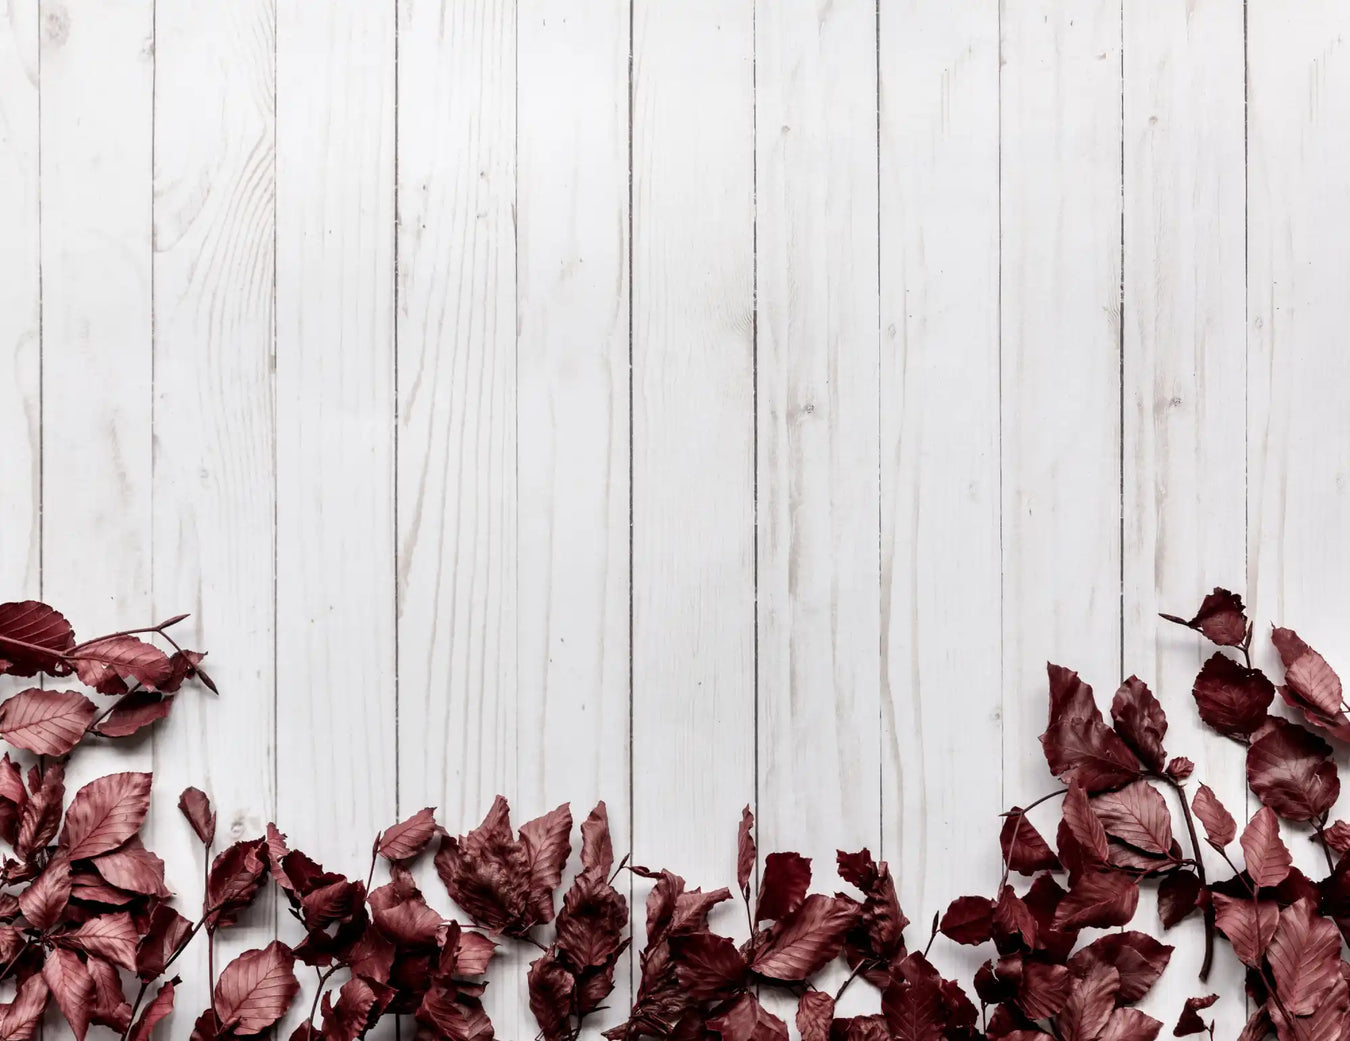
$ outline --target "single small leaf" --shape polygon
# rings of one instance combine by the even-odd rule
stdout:
[[[1072,783],[1064,799],[1063,820],[1083,853],[1097,863],[1105,862],[1109,853],[1106,832],[1101,820],[1090,803],[1085,788]]]
[[[1344,989],[1344,982],[1341,976],[1340,935],[1332,922],[1316,914],[1311,901],[1303,898],[1282,911],[1266,952],[1278,993],[1288,1011],[1295,1015],[1306,1015],[1316,1010],[1329,990],[1339,982]]]
[[[1292,864],[1292,856],[1280,837],[1278,820],[1270,807],[1262,807],[1253,817],[1244,830],[1241,840],[1247,872],[1256,886],[1277,886],[1285,879]]]
[[[981,896],[960,896],[950,903],[940,922],[939,929],[946,936],[956,942],[967,945],[977,945],[988,941],[992,935],[995,905],[989,898]]]
[[[1210,844],[1221,851],[1236,838],[1236,822],[1211,789],[1206,784],[1201,784],[1192,800],[1192,809],[1204,828]]]
[[[91,919],[72,932],[59,937],[62,944],[99,956],[116,965],[131,971],[135,970],[135,957],[139,936],[130,914],[120,912]]]
[[[1170,811],[1162,794],[1146,781],[1138,780],[1121,789],[1094,797],[1091,807],[1108,834],[1141,850],[1165,857],[1171,848],[1173,840]]]
[[[42,975],[56,1002],[78,1041],[84,1041],[91,1019],[95,997],[95,983],[86,966],[74,952],[57,947],[49,953],[43,965]]]
[[[1000,835],[1000,841],[1004,859],[1010,870],[1026,875],[1031,875],[1043,870],[1060,870],[1062,866],[1059,859],[1042,836],[1027,818],[1021,807],[1015,807],[1005,815]]]
[[[133,1027],[128,1041],[149,1041],[155,1027],[161,1021],[173,1010],[176,985],[181,981],[176,977],[161,985],[152,1001],[147,1005]]]
[[[1274,901],[1264,900],[1254,901],[1249,897],[1232,897],[1215,891],[1212,896],[1218,927],[1228,939],[1240,961],[1251,968],[1259,965],[1279,921],[1279,907]]]
[[[181,793],[178,805],[181,812],[190,825],[200,841],[208,848],[214,840],[216,826],[216,815],[206,794],[196,787],[188,787]]]
[[[806,896],[811,877],[811,860],[794,852],[770,853],[766,858],[754,920],[758,923],[767,920],[781,920],[801,905]]]
[[[21,677],[31,677],[40,671],[55,675],[68,674],[71,669],[64,665],[62,656],[75,648],[74,632],[64,616],[47,605],[34,600],[0,604],[0,657],[8,663],[8,668],[0,670]]]
[[[51,861],[33,883],[19,894],[18,901],[24,917],[31,927],[41,932],[49,931],[59,920],[65,910],[71,894],[71,871],[69,859],[58,857]]]
[[[753,835],[754,817],[748,805],[743,810],[738,830],[737,851],[737,882],[744,899],[749,900],[749,882],[754,869],[756,858],[756,848]]]
[[[812,894],[786,918],[778,922],[768,943],[754,955],[751,965],[752,970],[761,976],[782,981],[798,981],[806,979],[839,954],[846,934],[859,918],[860,906],[846,897]]]
[[[102,693],[121,693],[126,689],[119,677],[129,677],[148,689],[155,690],[172,674],[172,667],[166,654],[149,643],[132,636],[114,636],[83,645],[74,656],[76,669],[81,681]]]
[[[58,756],[67,754],[83,737],[97,714],[97,709],[87,697],[74,691],[51,691],[33,688],[16,694],[0,704],[0,736],[13,745],[38,754]]]
[[[1208,1008],[1217,1002],[1219,996],[1215,993],[1199,997],[1193,997],[1186,999],[1183,1010],[1173,1031],[1173,1035],[1178,1037],[1205,1032],[1209,1029],[1209,1025],[1204,1022],[1199,1015],[1199,1010]]]
[[[1163,770],[1166,758],[1163,742],[1167,729],[1167,719],[1161,706],[1146,684],[1135,676],[1130,676],[1119,688],[1112,702],[1111,713],[1117,732],[1149,769],[1159,773]]]
[[[148,691],[137,691],[124,695],[112,710],[94,729],[99,735],[110,738],[117,738],[129,736],[161,719],[168,717],[173,707],[174,696]]]
[[[276,1023],[287,1010],[299,989],[299,985],[293,971],[294,958],[290,950],[279,941],[274,941],[265,948],[243,952],[223,970],[215,989],[215,1010],[223,1025],[241,1034],[256,1034]]]
[[[382,833],[377,849],[380,855],[391,861],[401,861],[410,860],[420,854],[435,833],[434,807],[426,807],[407,819],[392,826]]]
[[[1195,616],[1188,620],[1169,614],[1161,615],[1164,619],[1186,626],[1202,633],[1213,643],[1223,646],[1241,646],[1246,639],[1249,625],[1245,615],[1245,609],[1240,596],[1227,590],[1216,587],[1203,601]]]
[[[148,809],[152,775],[148,773],[125,772],[111,774],[92,781],[77,792],[67,812],[60,842],[72,860],[92,857],[116,848],[138,831]]]
[[[1202,720],[1220,733],[1240,739],[1252,734],[1265,722],[1275,691],[1269,679],[1260,670],[1250,669],[1217,652],[1206,661],[1195,679],[1192,692]]]
[[[1254,737],[1247,754],[1247,776],[1249,785],[1260,801],[1286,820],[1307,821],[1321,815],[1335,803],[1340,791],[1340,784],[1329,744],[1301,726],[1272,716],[1262,731]]]

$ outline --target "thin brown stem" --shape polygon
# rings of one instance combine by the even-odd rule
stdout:
[[[1192,849],[1196,872],[1202,889],[1206,886],[1207,880],[1197,833],[1189,804],[1181,785],[1165,774],[1159,775],[1161,780],[1170,785],[1176,794],[1180,803]],[[1215,934],[1215,913],[1212,901],[1208,901],[1203,909],[1204,933],[1204,955],[1198,978],[1206,982],[1212,966]]]

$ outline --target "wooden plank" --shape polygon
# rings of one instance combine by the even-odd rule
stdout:
[[[0,458],[0,485],[6,492],[0,499],[0,601],[40,596],[40,340],[38,86],[39,0],[6,0],[0,6],[0,185],[0,226],[5,229],[6,248],[0,255],[0,444],[7,446]]]
[[[186,691],[155,750],[156,779],[166,799],[192,784],[210,793],[219,817],[218,847],[260,835],[274,815],[274,426],[272,388],[274,235],[273,126],[273,5],[267,0],[204,4],[189,0],[158,0],[156,18],[154,266],[155,380],[154,562],[156,616],[193,610],[178,637],[190,647],[206,646],[221,697]],[[176,812],[153,819],[154,847],[166,861],[168,878],[190,915],[201,890],[202,849]],[[217,965],[243,950],[264,946],[275,932],[271,898],[216,941]],[[185,1025],[209,1001],[205,944],[198,942],[184,955],[177,1021]]]
[[[993,893],[999,878],[998,848],[989,841],[1002,805],[999,703],[1000,678],[999,319],[999,68],[998,3],[952,6],[942,0],[910,0],[880,13],[881,476],[884,756],[883,849],[894,870],[915,947],[921,947],[932,915],[961,893]],[[932,950],[937,964],[967,980],[982,954],[940,940]]]
[[[1292,626],[1345,676],[1350,667],[1350,649],[1345,640],[1350,604],[1344,593],[1350,577],[1350,553],[1342,536],[1350,516],[1350,492],[1342,464],[1350,437],[1350,424],[1343,403],[1350,367],[1342,342],[1350,305],[1342,288],[1350,247],[1338,230],[1350,216],[1350,143],[1339,130],[1350,113],[1350,58],[1343,43],[1350,32],[1350,10],[1331,1],[1288,6],[1261,0],[1248,4],[1248,328],[1248,590],[1257,637],[1258,663],[1278,680],[1283,670],[1268,640],[1270,625]],[[1320,876],[1327,870],[1318,852],[1293,829],[1285,829],[1297,865]],[[1345,817],[1344,803],[1332,816]]]
[[[535,812],[567,799],[578,823],[600,798],[606,801],[616,851],[629,850],[629,435],[628,147],[629,7],[626,0],[598,0],[570,5],[564,18],[549,0],[529,0],[518,7],[517,78],[518,513],[518,795],[522,812]],[[630,995],[626,957],[605,1011],[594,1019],[604,1029],[621,1020]]]
[[[394,164],[394,9],[352,0],[321,4],[284,0],[277,6],[276,303],[276,558],[277,813],[292,841],[335,869],[357,875],[369,861],[372,838],[395,817],[395,709],[393,276]]]
[[[1142,677],[1160,698],[1169,717],[1168,751],[1196,762],[1196,782],[1207,782],[1235,812],[1245,801],[1244,749],[1201,725],[1188,690],[1211,648],[1189,633],[1158,619],[1160,610],[1188,616],[1215,584],[1241,589],[1245,581],[1244,334],[1244,215],[1243,6],[1240,0],[1206,0],[1185,7],[1126,5],[1124,21],[1124,450],[1124,671]],[[1202,990],[1241,993],[1242,969],[1234,958],[1220,958],[1206,988],[1195,980],[1202,958],[1201,926],[1196,918],[1168,936],[1176,948],[1168,971],[1149,996],[1148,1007],[1167,1020],[1187,997]],[[1236,1035],[1246,1018],[1241,1002],[1223,1001],[1213,1009],[1221,1035]],[[1215,878],[1229,873],[1220,858],[1206,857]],[[1140,910],[1145,927],[1156,921],[1150,908]]]
[[[791,849],[812,857],[816,889],[838,889],[835,850],[880,847],[878,467],[877,212],[876,68],[859,56],[876,55],[876,9],[872,0],[820,4],[813,0],[762,0],[756,5],[757,327],[758,794],[759,838],[763,851]]]
[[[477,825],[497,792],[512,800],[516,825],[544,810],[537,790],[522,791],[517,716],[517,616],[515,178],[516,15],[514,2],[487,0],[441,6],[403,2],[399,19],[398,452],[399,742],[400,789],[404,809],[436,804],[440,819],[453,834]],[[537,1031],[526,1002],[526,946],[507,944],[484,1002],[500,1037],[530,1037]],[[422,884],[443,903],[445,890],[428,867]]]
[[[754,348],[753,5],[747,0],[652,0],[634,7],[633,214],[633,850],[635,863],[676,869],[694,884],[734,885],[736,829],[740,808],[754,797]],[[742,915],[728,908],[722,917],[733,928]]]
[[[1003,670],[1004,801],[1024,804],[1051,789],[1037,737],[1044,729],[1047,708],[1046,660],[1077,669],[1106,703],[1120,678],[1120,440],[1121,124],[1120,5],[1118,0],[1097,0],[1072,6],[1042,0],[1004,7],[1002,16],[1001,219]]]

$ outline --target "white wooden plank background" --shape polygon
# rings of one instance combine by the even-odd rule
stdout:
[[[808,851],[828,887],[834,846],[876,846],[894,863],[916,941],[948,897],[997,880],[996,812],[1048,790],[1039,750],[1046,658],[1080,668],[1105,698],[1125,673],[1138,672],[1172,708],[1173,744],[1233,801],[1242,798],[1241,761],[1194,726],[1186,691],[1199,651],[1154,620],[1222,582],[1247,590],[1258,621],[1295,624],[1335,659],[1350,660],[1347,356],[1349,17],[1335,0],[1018,0],[790,0],[465,0],[0,0],[0,598],[48,597],[88,630],[189,609],[225,694],[184,702],[164,732],[124,753],[179,785],[210,787],[231,835],[272,819],[332,866],[359,872],[376,829],[426,804],[461,830],[503,791],[522,820],[568,798],[578,818],[605,797],[620,849],[710,885],[729,880],[739,807],[757,808],[763,846]],[[200,866],[171,814],[151,823],[177,889],[193,895]],[[529,1036],[521,979],[489,995],[502,1036]],[[1193,988],[1194,950],[1176,962],[1153,1006],[1169,1013]],[[265,908],[232,943],[252,942],[277,927]],[[1219,1031],[1233,1033],[1243,1010],[1225,1002]],[[939,962],[970,965],[939,942]]]

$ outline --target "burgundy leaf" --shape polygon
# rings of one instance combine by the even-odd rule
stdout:
[[[1104,928],[1123,925],[1130,921],[1137,906],[1139,894],[1138,886],[1126,876],[1110,871],[1085,871],[1073,884],[1055,912],[1054,922],[1057,928],[1077,928],[1092,926]]]
[[[8,1006],[0,1006],[0,1036],[10,1041],[28,1041],[33,1037],[47,1006],[50,990],[42,973],[35,973],[21,984],[14,1000]]]
[[[591,872],[598,878],[607,880],[613,868],[613,851],[605,801],[599,801],[581,825],[582,842],[581,857],[583,870]]]
[[[1156,698],[1145,684],[1135,676],[1130,676],[1120,687],[1114,697],[1111,709],[1116,731],[1150,770],[1161,773],[1167,758],[1162,744],[1167,728],[1166,716]]]
[[[60,761],[48,765],[36,789],[22,809],[15,851],[20,857],[27,858],[30,854],[47,846],[54,838],[61,819],[62,804],[64,796],[64,770]]]
[[[744,899],[749,900],[749,881],[754,869],[756,858],[756,849],[753,833],[754,817],[748,805],[743,810],[738,830],[737,855],[737,882]]]
[[[1184,919],[1195,910],[1201,891],[1201,885],[1197,876],[1193,871],[1183,870],[1168,874],[1161,882],[1158,889],[1158,904],[1159,914],[1164,927],[1169,929]]]
[[[1198,1014],[1199,1010],[1211,1007],[1218,999],[1218,994],[1211,994],[1201,997],[1193,997],[1186,999],[1183,1010],[1173,1031],[1173,1035],[1180,1037],[1207,1031],[1209,1027]]]
[[[49,953],[43,965],[42,975],[57,1004],[78,1040],[83,1041],[90,1023],[95,996],[94,981],[87,968],[74,952],[57,947]]]
[[[939,1041],[943,1033],[943,1014],[941,990],[937,982],[929,978],[911,982],[895,981],[883,991],[882,1010],[894,1041]]]
[[[1263,803],[1285,819],[1296,821],[1310,820],[1328,810],[1339,796],[1340,783],[1328,744],[1304,728],[1272,716],[1263,730],[1255,736],[1247,754],[1247,775],[1249,786]]]
[[[557,958],[555,952],[551,949],[531,963],[527,977],[529,1002],[544,1041],[563,1041],[567,1038],[576,980]]]
[[[293,969],[294,959],[289,949],[277,940],[263,949],[244,952],[224,968],[215,989],[215,1010],[224,1026],[231,1027],[239,1034],[256,1034],[276,1023],[289,1007],[299,988]]]
[[[1344,982],[1341,977],[1340,936],[1332,922],[1316,914],[1310,901],[1303,899],[1282,910],[1266,953],[1275,982],[1277,992],[1288,1012],[1297,1015],[1307,1015],[1316,1009],[1333,985]]]
[[[154,998],[141,1014],[133,1027],[128,1041],[149,1041],[155,1026],[173,1010],[176,984],[180,981],[176,977],[161,985]]]
[[[1076,953],[1069,961],[1069,968],[1078,976],[1085,976],[1095,966],[1109,966],[1117,970],[1119,981],[1118,1000],[1123,1003],[1136,1003],[1153,987],[1167,966],[1174,949],[1139,931],[1126,931],[1102,936]]]
[[[758,999],[750,994],[744,994],[732,1006],[720,1015],[708,1020],[707,1025],[710,1030],[720,1036],[723,1041],[788,1041],[788,1032],[784,1022],[763,1008]]]
[[[529,867],[529,884],[530,904],[538,921],[546,923],[552,920],[554,913],[554,892],[560,883],[562,871],[570,853],[570,836],[572,821],[569,805],[563,804],[547,814],[521,826],[519,833]]]
[[[81,647],[75,657],[76,670],[82,682],[102,693],[121,693],[126,689],[119,677],[129,677],[148,689],[155,690],[171,676],[173,669],[167,656],[156,647],[135,637],[123,635],[101,639]]]
[[[1120,787],[1138,778],[1141,772],[1141,764],[1119,736],[1098,718],[1088,719],[1065,717],[1053,723],[1040,738],[1050,771],[1068,783],[1079,783],[1088,791],[1094,793]]]
[[[345,982],[339,990],[336,1003],[331,1003],[329,994],[324,995],[323,1036],[325,1041],[353,1041],[366,1030],[371,1011],[378,1002],[377,994],[369,982],[356,975]]]
[[[1197,818],[1201,821],[1210,844],[1221,851],[1236,838],[1236,824],[1233,818],[1208,786],[1201,783],[1192,801],[1192,807]]]
[[[1061,965],[1028,960],[1023,966],[1017,992],[1017,1003],[1028,1018],[1036,1019],[1050,1018],[1061,1010],[1067,1000],[1073,979],[1068,968]]]
[[[108,715],[93,729],[103,737],[116,738],[128,736],[161,719],[168,717],[173,707],[174,697],[149,691],[135,691],[122,697]]]
[[[1285,879],[1292,864],[1292,857],[1280,837],[1278,820],[1270,807],[1262,807],[1253,817],[1244,830],[1241,840],[1247,872],[1256,886],[1277,886]]]
[[[1148,782],[1141,780],[1133,782],[1120,790],[1097,796],[1092,800],[1092,808],[1108,834],[1139,849],[1162,856],[1167,855],[1172,845],[1171,814],[1161,793]]]
[[[675,936],[670,939],[670,950],[679,982],[694,1000],[709,1000],[727,997],[738,990],[744,983],[748,967],[744,958],[729,938],[706,932],[697,932],[687,935]]]
[[[772,931],[769,942],[755,954],[751,966],[755,973],[768,978],[786,981],[805,980],[840,953],[845,935],[858,919],[861,910],[857,904],[845,897],[812,894],[786,918],[779,921]]]
[[[811,860],[794,852],[770,853],[766,856],[754,922],[783,919],[803,903],[809,886],[811,877]]]
[[[1004,859],[1010,870],[1029,876],[1043,870],[1059,870],[1062,866],[1058,858],[1042,836],[1025,816],[1025,812],[1019,807],[1015,807],[1005,815],[1000,835],[1000,840]]]
[[[133,837],[117,849],[94,858],[91,862],[101,877],[114,886],[131,892],[167,898],[171,893],[165,884],[164,863],[158,856],[146,849],[138,837]]]
[[[1063,809],[1063,820],[1082,852],[1096,862],[1104,862],[1108,855],[1107,836],[1102,822],[1088,799],[1086,791],[1081,785],[1071,784],[1065,797]]]
[[[216,825],[216,815],[206,794],[196,787],[188,787],[181,792],[178,807],[203,845],[209,847],[214,840]]]
[[[31,927],[41,932],[49,931],[61,918],[71,895],[71,873],[69,861],[63,857],[57,857],[51,861],[35,881],[19,894],[18,901],[25,918]]]
[[[582,872],[569,889],[556,922],[556,943],[572,968],[602,967],[623,947],[623,933],[628,921],[627,901],[599,873]]]
[[[237,842],[216,856],[209,871],[207,885],[208,905],[211,909],[207,922],[207,928],[212,931],[234,923],[241,912],[251,905],[258,894],[266,867],[263,856],[264,843],[262,839]]]
[[[1279,909],[1276,903],[1266,900],[1254,901],[1249,897],[1232,897],[1215,891],[1212,896],[1218,927],[1229,940],[1234,952],[1245,965],[1253,967],[1259,964],[1272,938],[1279,920]]]
[[[1175,757],[1168,762],[1165,771],[1168,777],[1178,784],[1183,783],[1191,777],[1196,765],[1189,759],[1185,757]]]
[[[1338,820],[1323,831],[1323,837],[1332,850],[1342,854],[1350,851],[1350,824],[1342,820]]]
[[[378,851],[380,855],[391,861],[403,861],[412,859],[422,852],[436,831],[433,807],[426,807],[407,819],[392,826],[384,831],[379,840]]]
[[[1245,667],[1217,651],[1203,666],[1195,680],[1192,692],[1202,720],[1220,733],[1240,739],[1252,734],[1264,723],[1275,692],[1272,684],[1261,671]]]
[[[1120,986],[1119,975],[1112,966],[1096,964],[1092,966],[1086,975],[1076,980],[1063,1009],[1056,1020],[1063,1041],[1094,1041],[1105,1027],[1114,1009]]]
[[[1098,1036],[1097,1041],[1154,1041],[1162,1026],[1161,1022],[1135,1008],[1117,1008],[1111,1013],[1106,1025]]]
[[[939,928],[944,935],[958,943],[969,945],[977,945],[988,941],[992,936],[994,904],[990,899],[980,896],[962,896],[953,900],[942,917]]]
[[[153,980],[163,973],[169,959],[188,938],[192,931],[192,923],[166,903],[159,903],[154,907],[136,953],[136,974],[144,981]]]
[[[77,792],[67,812],[60,842],[72,860],[92,857],[116,848],[137,832],[148,810],[152,774],[126,772],[112,774],[92,781]]]
[[[1188,621],[1173,615],[1163,614],[1164,619],[1186,626],[1202,633],[1213,643],[1223,646],[1241,646],[1246,639],[1249,627],[1241,597],[1227,590],[1217,587],[1205,597],[1196,615]]]
[[[1311,714],[1315,722],[1319,719],[1338,722],[1341,726],[1347,726],[1342,707],[1342,686],[1339,677],[1322,656],[1306,644],[1293,630],[1276,627],[1270,635],[1285,667],[1285,687],[1281,692],[1289,703]]]
[[[9,665],[0,671],[22,677],[31,677],[40,671],[55,674],[65,674],[70,670],[62,664],[62,656],[75,648],[74,632],[63,615],[46,605],[33,600],[0,604],[0,655]]]
[[[33,688],[16,694],[0,704],[0,736],[13,745],[38,754],[58,756],[67,754],[81,739],[97,714],[97,709],[87,697],[74,691],[51,691]]]
[[[834,1017],[835,1007],[835,999],[825,992],[818,990],[810,990],[802,994],[798,1000],[796,1023],[802,1041],[829,1041],[830,1028]]]
[[[130,971],[135,971],[135,958],[139,935],[129,913],[121,912],[90,919],[73,932],[60,936],[60,943],[97,956]]]

